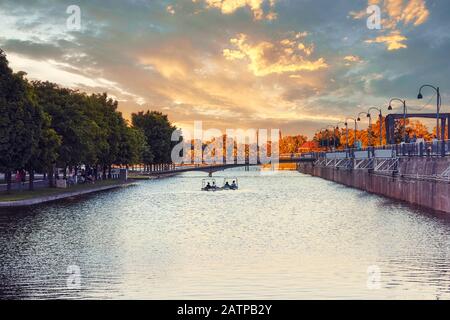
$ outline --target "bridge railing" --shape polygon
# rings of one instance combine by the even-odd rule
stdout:
[[[323,152],[315,153],[315,159],[324,158],[332,158],[337,154],[345,154],[347,158],[370,158],[405,157],[441,157],[450,156],[450,140],[441,141],[435,140],[433,141],[425,142],[425,141],[410,143],[405,143],[372,147],[356,148],[351,148],[329,152]]]
[[[230,161],[224,158],[223,162],[207,163],[206,162],[199,164],[155,164],[147,165],[141,164],[132,166],[129,171],[134,174],[150,174],[167,173],[171,173],[179,171],[185,171],[188,169],[200,169],[209,168],[214,169],[226,167],[239,166],[255,165],[266,164],[259,161],[257,162],[252,158],[247,157],[244,159],[234,159],[234,161]],[[291,160],[295,162],[297,161],[301,161],[304,159],[309,159],[312,161],[317,158],[318,155],[315,153],[310,153],[306,154],[300,153],[290,153],[288,154],[280,154],[278,159],[285,162]]]
[[[359,159],[382,158],[417,157],[441,157],[450,156],[450,140],[441,141],[435,140],[427,142],[423,141],[412,143],[404,143],[398,144],[359,148],[350,148],[341,150],[301,153],[287,153],[279,155],[280,160],[284,160],[289,159],[293,160],[306,159],[318,160],[323,159]],[[190,168],[194,168],[210,166],[215,166],[210,164],[188,164],[184,165],[168,164],[163,164],[143,165],[137,166],[138,168],[129,170],[135,173],[164,172],[180,170]],[[225,162],[219,165],[223,166],[230,163]],[[247,157],[245,163],[249,163]],[[235,164],[239,163],[235,160]]]
[[[189,169],[196,168],[204,166],[208,166],[205,164],[177,164],[172,163],[168,164],[156,164],[146,165],[140,164],[142,165],[136,165],[131,168],[130,167],[130,172],[137,173],[153,173],[173,171]]]

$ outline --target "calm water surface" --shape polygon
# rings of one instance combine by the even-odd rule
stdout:
[[[204,173],[189,173],[166,179],[142,182],[135,186],[97,194],[79,199],[40,206],[29,209],[2,211],[0,215],[0,298],[79,298],[216,299],[229,299],[389,298],[450,299],[450,221],[447,217],[411,207],[323,180],[294,172],[263,174],[257,171],[225,171],[215,176],[238,176],[241,190],[210,193],[199,191]],[[67,268],[71,265],[79,266],[81,273],[81,287],[75,288],[67,287]]]

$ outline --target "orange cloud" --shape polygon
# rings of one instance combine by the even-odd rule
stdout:
[[[241,8],[248,7],[252,12],[255,20],[259,20],[264,19],[273,20],[277,18],[277,14],[275,12],[271,11],[266,14],[263,9],[263,5],[266,0],[204,0],[209,8],[215,8],[220,9],[223,14],[232,14],[237,10]],[[269,0],[269,7],[273,8],[277,0]],[[193,2],[197,2],[199,0],[193,0]]]
[[[375,39],[367,40],[364,42],[369,43],[385,43],[389,51],[398,50],[398,49],[407,48],[407,45],[402,42],[407,40],[407,37],[406,37],[402,35],[398,32],[394,32],[388,35],[376,37]]]
[[[266,76],[272,74],[292,73],[302,71],[313,71],[329,67],[324,59],[320,58],[316,60],[309,60],[305,58],[313,52],[313,46],[308,47],[303,44],[298,44],[293,40],[285,39],[275,44],[268,41],[263,41],[253,44],[249,43],[247,35],[243,34],[239,34],[236,38],[231,39],[230,42],[234,45],[236,49],[227,49],[223,50],[224,57],[228,60],[241,60],[246,59],[249,61],[248,68],[255,76]]]
[[[166,7],[166,11],[170,14],[173,15],[175,14],[175,10],[173,5],[169,5]]]
[[[350,62],[360,62],[361,60],[362,59],[358,56],[350,55],[346,56],[344,58],[345,61]]]
[[[413,23],[414,27],[422,24],[427,20],[429,16],[429,12],[426,6],[426,5],[425,1],[421,0],[411,0],[407,5],[403,11],[401,16],[403,21],[406,23]]]
[[[400,24],[417,26],[423,24],[429,18],[429,11],[427,8],[425,0],[368,0],[368,5],[379,5],[385,16],[382,25],[383,29],[389,29],[391,30],[399,28]],[[355,12],[350,12],[350,15],[355,19],[362,19],[368,16],[366,10]]]
[[[185,78],[187,73],[189,72],[189,68],[182,61],[174,60],[169,57],[159,56],[155,56],[143,57],[139,59],[139,63],[148,67],[153,68],[159,72],[163,76],[168,79],[179,78]]]
[[[351,66],[353,64],[361,63],[364,61],[361,58],[361,57],[354,55],[348,55],[343,58],[343,59],[345,62],[345,66]]]
[[[400,24],[408,25],[411,24],[417,26],[424,23],[427,19],[429,15],[429,12],[426,6],[425,0],[410,0],[406,1],[402,0],[371,0],[369,4],[376,4],[382,6],[383,10],[387,13],[388,17],[389,18],[383,19],[383,28],[392,29],[392,30],[398,28]]]
[[[368,0],[368,5],[378,5],[382,10],[382,30],[390,34],[383,35],[371,40],[366,40],[366,43],[384,43],[389,51],[407,48],[407,44],[403,43],[408,38],[402,35],[400,29],[404,27],[412,25],[414,27],[418,26],[426,22],[429,16],[429,11],[427,8],[425,0]],[[368,15],[365,10],[358,12],[351,12],[350,15],[355,19],[362,19]]]

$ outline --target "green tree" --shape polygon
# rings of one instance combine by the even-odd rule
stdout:
[[[172,125],[168,119],[168,116],[156,111],[151,111],[144,112],[143,111],[132,114],[132,126],[141,129],[146,137],[147,143],[150,146],[153,157],[152,162],[144,164],[157,163],[171,163],[171,151],[173,147],[177,142],[172,142],[171,139],[172,134],[176,129],[176,127]],[[149,157],[144,159],[148,161]]]
[[[29,160],[26,164],[25,167],[29,173],[29,190],[34,190],[34,178],[35,172],[47,172],[52,169],[58,158],[58,151],[62,141],[61,137],[57,134],[55,130],[50,127],[51,123],[51,119],[49,115],[44,113],[43,115],[43,119],[40,138],[37,147],[33,149],[32,155]]]
[[[140,129],[132,127],[124,126],[122,133],[122,137],[119,149],[119,152],[117,160],[117,164],[124,165],[128,166],[133,164],[144,163],[144,157],[148,156],[149,148],[147,144],[145,135]]]
[[[88,99],[89,106],[88,111],[89,112],[88,116],[96,121],[99,128],[98,134],[96,138],[96,150],[98,165],[102,166],[103,178],[106,179],[106,171],[111,172],[111,166],[116,163],[117,158],[119,154],[119,149],[122,137],[122,131],[125,124],[121,113],[117,111],[118,106],[118,102],[108,97],[106,93],[101,94],[93,94]]]
[[[37,147],[40,137],[41,131],[42,115],[41,111],[34,101],[31,88],[25,79],[23,72],[15,73],[10,69],[4,52],[0,50],[0,168],[5,174],[7,185],[7,191],[10,192],[11,188],[11,171],[15,169],[23,169]]]
[[[90,115],[88,99],[86,95],[70,89],[62,88],[57,85],[52,83],[35,81],[33,83],[39,105],[43,106],[45,112],[49,114],[51,118],[51,123],[50,127],[61,137],[61,144],[58,151],[58,155],[57,165],[64,168],[76,166],[83,164],[93,164],[97,162],[97,150],[102,147],[104,136],[101,129],[94,119]],[[49,171],[49,177],[50,185],[53,186],[53,167]]]
[[[9,67],[5,54],[0,49],[0,169],[5,172],[9,191],[11,187],[11,171],[15,169],[26,169],[30,174],[30,182],[29,189],[33,189],[35,172],[48,172],[50,186],[54,186],[55,167],[77,169],[82,165],[101,167],[105,178],[108,168],[110,176],[112,165],[131,165],[141,163],[147,164],[171,162],[171,151],[176,142],[171,141],[172,132],[177,129],[169,121],[167,116],[159,112],[141,112],[132,115],[132,125],[131,127],[118,110],[118,102],[108,97],[106,93],[89,95],[48,82],[34,81],[30,83],[24,78],[24,73],[14,73]]]

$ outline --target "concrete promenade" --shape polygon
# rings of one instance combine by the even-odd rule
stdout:
[[[133,180],[129,180],[125,182],[119,182],[116,184],[96,187],[94,186],[88,189],[73,191],[69,191],[47,196],[37,197],[28,199],[13,201],[6,201],[0,202],[0,208],[4,208],[23,207],[35,205],[50,202],[67,198],[75,197],[107,190],[128,186],[137,182]]]

